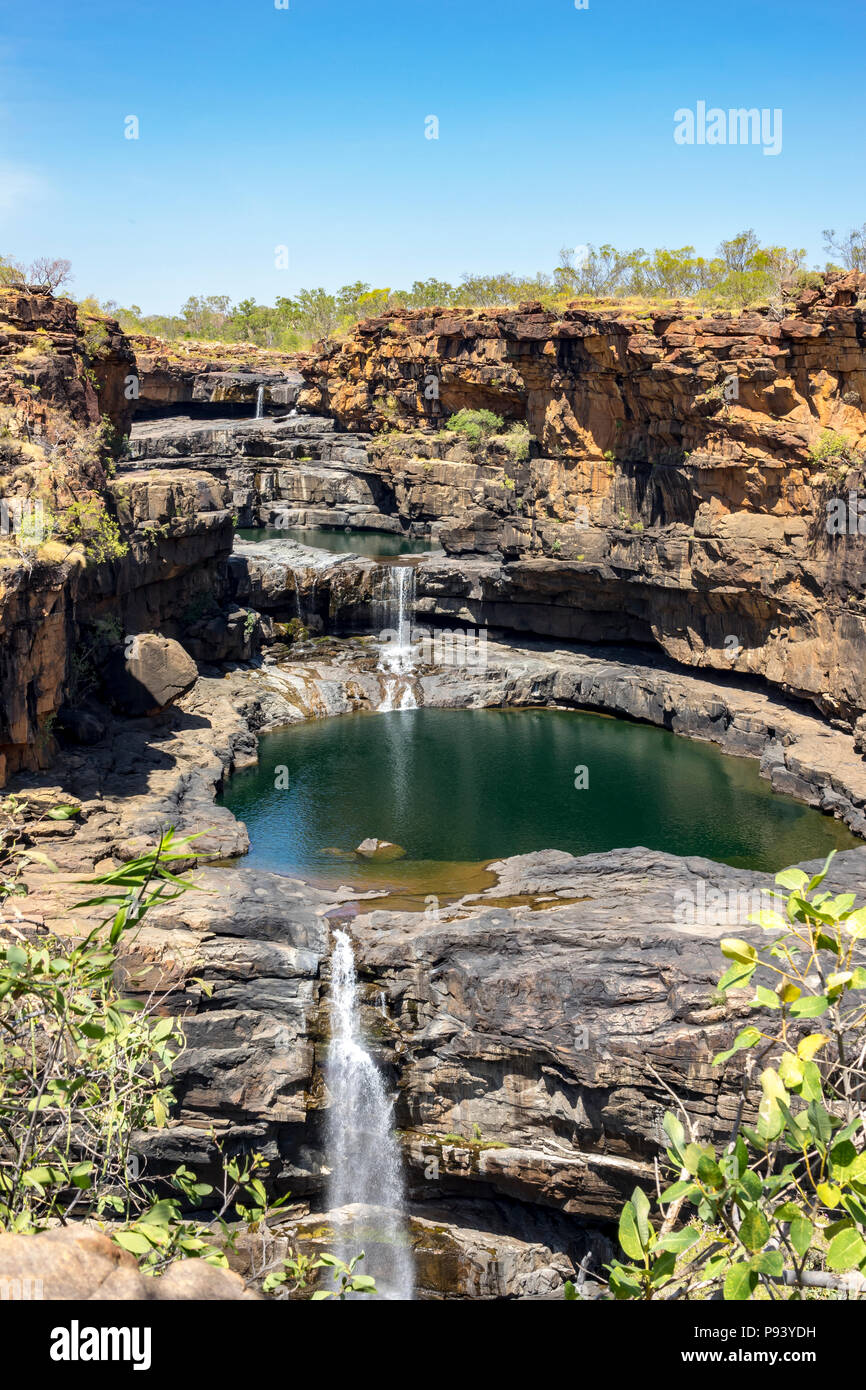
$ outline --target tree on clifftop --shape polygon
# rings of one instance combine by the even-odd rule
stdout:
[[[858,271],[866,271],[866,221],[861,227],[852,229],[844,237],[838,238],[834,229],[825,229],[822,234],[826,251],[831,255],[839,257],[843,268]]]

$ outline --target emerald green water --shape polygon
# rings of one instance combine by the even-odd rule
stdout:
[[[427,708],[376,715],[360,714],[307,722],[260,738],[259,766],[233,775],[222,800],[248,827],[253,848],[245,863],[298,876],[354,884],[386,881],[419,891],[447,891],[449,881],[467,891],[469,864],[550,847],[580,854],[638,845],[682,855],[700,855],[741,867],[770,870],[861,843],[840,823],[770,789],[755,760],[725,756],[716,749],[655,728],[581,712],[519,709],[449,710]],[[406,849],[406,857],[384,866],[361,860],[351,852],[367,836],[393,841]],[[575,767],[587,767],[589,788],[575,789]]]
[[[433,543],[429,540],[413,539],[387,532],[374,530],[366,531],[329,528],[286,528],[267,527],[258,529],[240,529],[235,533],[241,540],[260,541],[279,539],[290,539],[304,545],[340,554],[353,553],[368,558],[388,558],[405,554],[419,554],[429,552]]]

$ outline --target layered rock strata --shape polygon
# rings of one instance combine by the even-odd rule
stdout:
[[[261,387],[261,408],[284,410],[293,407],[304,381],[296,369],[295,356],[271,349],[261,349],[250,343],[223,344],[189,341],[172,343],[147,335],[134,334],[130,337],[137,359],[139,415],[192,404],[200,408],[234,408],[254,411]]]
[[[370,464],[365,437],[337,432],[333,420],[324,417],[284,415],[258,420],[204,420],[186,416],[142,422],[135,426],[125,461],[125,472],[189,466],[205,469],[227,485],[229,500],[239,526],[330,527],[372,528],[398,532],[403,528],[393,492]]]
[[[435,432],[455,410],[483,408],[527,426],[535,442],[480,489],[477,476],[458,509],[444,496],[442,543],[454,555],[488,554],[502,564],[489,597],[518,629],[544,635],[653,642],[682,664],[755,674],[849,722],[866,705],[863,539],[856,520],[839,533],[828,530],[828,505],[862,494],[862,463],[866,426],[866,278],[852,274],[808,291],[781,311],[721,314],[586,307],[578,302],[559,314],[528,303],[517,310],[395,312],[365,323],[307,363],[302,407],[331,413],[344,427],[366,431],[427,430],[405,442],[386,434],[378,446],[384,459],[402,452],[410,480],[415,469],[443,472],[446,492],[471,476],[465,463],[440,458],[446,447]]]

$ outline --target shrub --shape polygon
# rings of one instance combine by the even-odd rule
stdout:
[[[107,352],[109,347],[109,336],[106,324],[100,320],[91,320],[83,336],[83,345],[89,358],[96,358],[104,356]]]
[[[66,510],[63,517],[63,526],[66,537],[74,543],[81,543],[89,560],[99,563],[122,557],[129,549],[128,544],[123,540],[118,522],[106,511],[103,500],[94,497],[85,501],[75,501]]]
[[[503,428],[504,422],[502,418],[487,410],[474,410],[462,409],[450,417],[445,428],[450,431],[464,433],[473,444],[478,444],[481,439],[495,433]]]
[[[500,441],[516,462],[525,461],[529,457],[531,441],[533,437],[528,428],[523,422],[515,422],[505,433],[498,437]]]
[[[850,439],[846,436],[826,428],[822,433],[817,444],[810,449],[809,454],[810,461],[817,464],[826,462],[835,463],[854,462],[856,458],[856,452]]]
[[[821,272],[804,270],[798,270],[793,278],[793,289],[795,294],[800,294],[809,289],[815,289],[819,290],[823,288],[824,278]]]
[[[23,266],[12,258],[7,256],[0,256],[0,287],[23,288],[26,284],[26,272]]]
[[[92,1214],[127,1213],[130,1205],[129,1171],[133,1133],[140,1128],[164,1125],[171,1096],[166,1077],[183,1039],[175,1019],[158,1017],[159,1000],[145,1006],[120,998],[113,983],[116,942],[155,902],[178,896],[192,886],[171,873],[172,860],[189,860],[189,848],[175,844],[169,830],[155,850],[92,882],[100,890],[77,907],[106,904],[111,918],[77,943],[50,935],[31,941],[18,931],[0,956],[0,1230],[39,1230],[82,1207]],[[25,805],[8,798],[2,805],[4,823],[0,845],[4,899],[24,892],[20,874],[28,862],[50,863],[26,845]],[[60,805],[40,816],[68,820],[79,808]]]
[[[141,1130],[165,1127],[173,1100],[171,1068],[185,1040],[179,1020],[165,1013],[166,996],[150,996],[146,1003],[123,997],[117,986],[118,948],[126,932],[139,928],[146,912],[197,887],[172,871],[195,860],[194,835],[178,841],[169,827],[152,850],[86,882],[88,896],[71,910],[104,907],[109,915],[78,942],[48,934],[32,941],[0,912],[3,936],[0,940],[0,1232],[34,1233],[77,1218],[113,1220],[111,1235],[116,1244],[136,1256],[144,1273],[156,1276],[177,1259],[196,1258],[225,1267],[234,1236],[224,1217],[233,1209],[249,1230],[258,1229],[286,1199],[270,1204],[260,1175],[268,1163],[258,1152],[228,1156],[219,1141],[213,1140],[223,1162],[220,1193],[182,1165],[163,1181],[177,1196],[159,1197],[155,1189],[138,1177],[134,1146]],[[34,862],[53,868],[46,856],[28,846],[29,833],[42,819],[67,820],[80,814],[78,805],[57,805],[33,817],[27,803],[10,796],[0,803],[0,905],[27,893],[22,873]],[[313,1299],[377,1292],[373,1279],[354,1273],[363,1252],[346,1264],[330,1254],[274,1260],[265,1271],[264,1291],[305,1292],[313,1271],[330,1266],[337,1289],[313,1293]],[[181,1198],[196,1206],[215,1196],[214,1227],[181,1217]]]

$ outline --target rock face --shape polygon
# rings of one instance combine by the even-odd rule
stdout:
[[[738,379],[728,456],[744,461],[745,444],[764,455],[802,453],[802,431],[816,413],[820,423],[851,430],[856,439],[863,436],[863,302],[866,278],[855,273],[828,278],[822,293],[809,292],[788,304],[789,314],[780,318],[766,310],[741,313],[648,308],[636,317],[615,304],[594,309],[577,300],[560,312],[544,311],[537,302],[510,309],[394,311],[363,322],[341,340],[323,344],[317,357],[305,360],[302,406],[325,410],[349,427],[371,430],[435,423],[463,408],[483,408],[526,423],[545,451],[574,458],[611,449],[618,457],[661,461],[666,451],[705,444],[717,433],[726,396],[712,387],[734,372]],[[433,374],[438,394],[423,389]]]
[[[225,481],[239,526],[246,527],[259,525],[356,527],[401,531],[394,495],[370,463],[365,436],[339,434],[333,420],[322,417],[285,415],[259,420],[202,419],[183,416],[144,421],[134,427],[129,447],[128,462],[133,469],[185,467],[190,462]]]
[[[335,555],[288,540],[279,539],[265,542],[237,542],[229,561],[227,574],[230,593],[235,601],[284,623],[296,618],[310,629],[337,631],[361,627],[380,627],[382,614],[376,612],[377,600],[382,592],[386,566],[354,555]]]
[[[115,321],[87,315],[73,300],[16,289],[0,288],[0,402],[29,424],[30,434],[53,441],[70,421],[79,426],[98,425],[101,416],[107,416],[119,436],[129,432],[133,406],[126,389],[127,379],[135,374],[135,360],[130,344]]]
[[[144,411],[192,403],[197,405],[246,408],[251,414],[256,404],[259,388],[263,388],[263,406],[287,409],[295,404],[303,379],[296,369],[294,356],[275,350],[258,348],[250,344],[218,344],[194,341],[170,344],[147,335],[132,335],[131,340],[136,354],[139,378],[139,410]]]
[[[181,469],[119,474],[108,487],[128,548],[124,556],[87,568],[80,582],[76,615],[80,628],[89,631],[108,622],[118,633],[119,647],[125,646],[134,635],[158,632],[181,644],[195,661],[249,660],[256,655],[261,634],[258,615],[233,600],[227,567],[235,534],[224,483],[209,473]],[[120,657],[115,658],[113,672],[117,674]]]
[[[92,568],[82,591],[80,609],[91,620],[110,614],[118,618],[126,633],[158,630],[179,637],[178,626],[198,617],[213,600],[218,603],[225,590],[224,571],[233,541],[232,519],[224,487],[210,474],[183,469],[176,472],[153,470],[141,475],[120,474],[108,486],[129,550],[120,559]]]
[[[616,308],[591,310],[576,303],[558,316],[530,304],[515,310],[397,312],[359,325],[343,342],[329,344],[305,368],[309,385],[299,402],[358,430],[435,428],[458,408],[485,408],[527,426],[536,440],[525,458],[441,458],[446,446],[436,436],[388,439],[373,447],[384,473],[394,473],[393,454],[403,454],[406,489],[440,505],[440,540],[453,556],[486,554],[496,562],[489,576],[455,563],[440,579],[446,610],[453,611],[463,583],[470,621],[487,620],[539,635],[657,644],[682,664],[753,674],[815,701],[824,712],[851,721],[866,705],[863,536],[828,532],[828,504],[862,490],[862,450],[866,435],[866,278],[851,273],[792,303],[785,316],[670,313],[631,317]],[[821,431],[830,430],[841,452],[829,457]],[[428,399],[423,388],[431,374],[438,381],[438,398]]]
[[[5,570],[0,591],[0,785],[4,785],[8,776],[22,769],[44,767],[51,755],[50,722],[63,704],[72,619],[72,595],[76,579],[75,565],[44,562]]]
[[[71,543],[51,539],[56,517],[74,500],[94,499],[98,512],[104,509],[98,494],[104,483],[102,419],[118,436],[129,430],[132,406],[125,394],[126,379],[135,369],[130,345],[114,321],[88,315],[71,300],[10,288],[0,288],[0,498],[3,512],[0,529],[0,785],[17,769],[42,767],[53,753],[52,725],[64,701],[75,640],[75,605],[85,556]],[[15,534],[15,506],[27,508],[32,527],[28,541]]]

